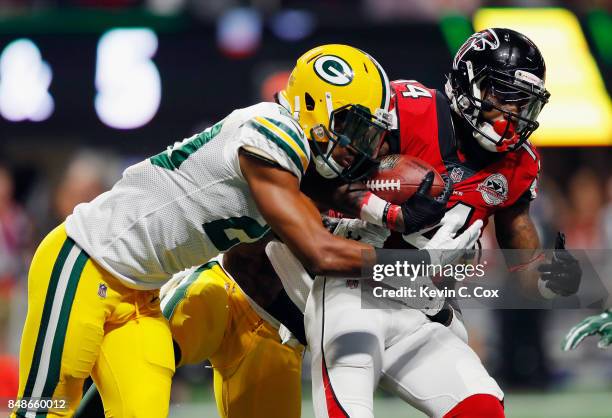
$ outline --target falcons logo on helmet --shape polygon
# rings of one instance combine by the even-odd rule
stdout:
[[[455,56],[453,63],[453,68],[458,69],[458,64],[466,53],[471,50],[482,51],[489,47],[492,51],[500,47],[500,42],[498,37],[494,30],[490,29],[488,29],[475,33],[464,43]]]

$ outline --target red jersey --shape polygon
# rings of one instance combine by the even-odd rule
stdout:
[[[415,81],[398,80],[391,83],[395,96],[394,104],[398,122],[399,140],[399,153],[417,157],[431,164],[439,173],[448,175],[453,183],[453,193],[448,203],[448,208],[466,218],[465,228],[479,218],[486,224],[488,218],[498,210],[511,206],[521,199],[531,200],[536,197],[539,166],[539,157],[534,147],[526,141],[518,150],[498,155],[487,152],[480,148],[475,140],[471,141],[475,148],[475,152],[480,153],[484,158],[466,157],[457,146],[456,130],[453,124],[449,102],[444,94],[434,89],[430,89]]]

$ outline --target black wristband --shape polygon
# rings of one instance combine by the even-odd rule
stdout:
[[[382,216],[382,222],[384,226],[387,226],[387,219],[389,208],[391,207],[391,203],[387,202],[384,208]]]

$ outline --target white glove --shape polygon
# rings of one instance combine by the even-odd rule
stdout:
[[[483,224],[482,220],[477,220],[460,235],[455,237],[458,230],[463,226],[464,222],[461,218],[455,215],[447,215],[441,220],[441,226],[429,242],[422,248],[429,252],[431,259],[431,264],[440,265],[452,264],[463,256],[467,250],[473,248],[480,235]]]
[[[458,230],[464,225],[464,221],[456,215],[447,213],[441,221],[441,226],[433,237],[425,245],[423,249],[428,251],[432,265],[437,265],[442,266],[455,263],[465,254],[467,250],[472,248],[479,237],[483,223],[481,220],[477,220],[460,235],[455,237]],[[419,309],[427,315],[435,315],[444,307],[445,297],[439,296],[424,301],[426,304]],[[431,288],[435,287],[430,277],[426,276],[417,278],[416,283],[420,286],[426,285]]]
[[[389,236],[390,232],[387,228],[380,226],[358,219],[348,219],[344,218],[339,220],[337,224],[333,230],[333,234],[339,236],[349,239],[357,240],[364,243],[369,244],[377,248],[382,248],[386,240]]]

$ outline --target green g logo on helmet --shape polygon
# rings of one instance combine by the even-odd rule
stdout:
[[[332,55],[322,55],[315,60],[314,65],[314,71],[321,79],[333,85],[340,86],[344,86],[350,84],[352,81],[354,76],[353,71],[349,64],[338,56]]]

